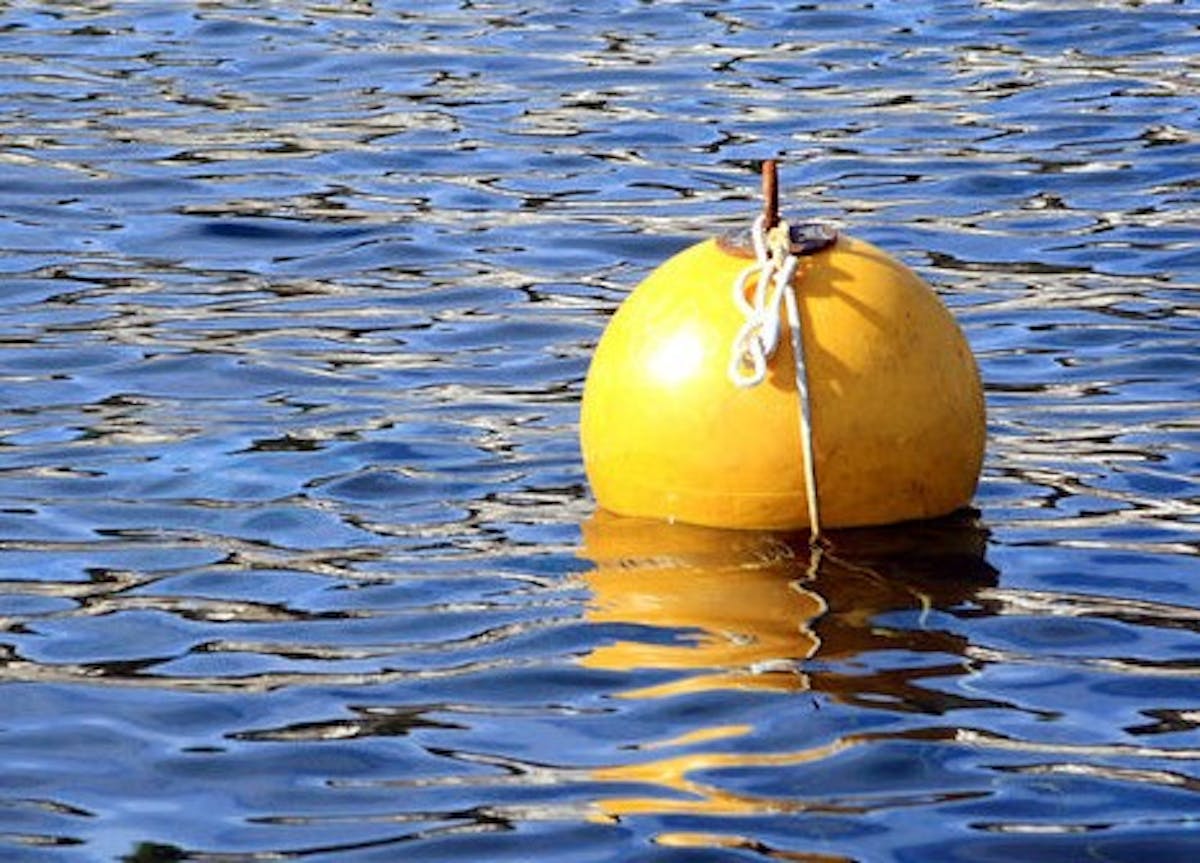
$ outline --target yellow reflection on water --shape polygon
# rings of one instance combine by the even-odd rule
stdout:
[[[633,686],[615,694],[622,699],[666,699],[718,690],[765,690],[783,694],[819,693],[863,706],[939,712],[955,707],[955,695],[919,684],[923,678],[968,673],[963,638],[935,628],[890,629],[877,623],[882,612],[900,609],[924,610],[954,606],[994,583],[995,573],[985,562],[986,533],[968,516],[935,524],[839,533],[830,552],[813,557],[805,536],[727,531],[622,518],[599,511],[583,525],[583,556],[596,566],[583,576],[593,596],[586,615],[591,622],[631,625],[631,632],[580,659],[587,667],[628,672],[662,672],[654,684]],[[828,800],[743,794],[697,778],[728,768],[778,768],[819,761],[873,739],[873,735],[851,735],[786,752],[766,752],[736,743],[755,734],[752,726],[723,723],[715,715],[713,724],[689,728],[665,740],[640,742],[630,751],[655,755],[592,770],[594,780],[646,788],[648,793],[614,795],[599,802],[599,816],[610,819],[640,813],[724,816],[854,809]],[[849,659],[870,650],[928,651],[946,656],[946,663],[910,663],[892,673],[813,670],[813,659]],[[705,844],[707,833],[659,835],[664,844]]]
[[[623,697],[657,697],[727,687],[805,687],[802,675],[770,673],[771,664],[810,657],[820,644],[807,624],[825,610],[824,601],[794,578],[797,563],[793,547],[769,534],[732,534],[727,531],[622,519],[600,512],[584,525],[585,555],[598,565],[585,578],[593,596],[587,619],[596,622],[633,623],[689,633],[667,643],[624,639],[592,651],[582,662],[589,667],[614,670],[663,669],[696,671],[669,684],[625,692]]]
[[[654,784],[682,795],[665,798],[657,796],[610,797],[602,801],[602,810],[608,817],[638,813],[677,814],[741,815],[768,812],[808,811],[812,806],[806,803],[732,792],[691,778],[691,774],[723,768],[766,767],[790,766],[821,760],[856,744],[854,740],[848,738],[827,745],[789,753],[703,752],[687,752],[671,757],[595,770],[592,775],[599,781]]]

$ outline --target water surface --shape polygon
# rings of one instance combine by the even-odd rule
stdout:
[[[1200,10],[1194,2],[985,0],[912,3],[593,2],[213,3],[0,3],[0,693],[0,857],[23,860],[802,860],[806,861],[1193,860],[1200,851],[1200,421],[1199,315]],[[789,214],[827,220],[892,251],[931,281],[964,326],[986,378],[991,438],[976,512],[942,524],[839,536],[836,554],[813,562],[802,538],[675,529],[594,515],[576,446],[578,400],[590,353],[608,316],[635,283],[671,253],[753,215],[758,160],[780,157]]]

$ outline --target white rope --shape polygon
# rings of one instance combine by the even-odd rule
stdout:
[[[733,285],[732,296],[745,321],[735,337],[728,373],[732,383],[742,388],[755,386],[764,380],[768,361],[777,347],[781,321],[781,304],[798,266],[798,259],[791,254],[786,239],[780,243],[777,238],[789,236],[787,223],[781,222],[773,232],[775,241],[769,238],[761,215],[754,223],[751,233],[756,259],[740,273]],[[758,274],[752,300],[747,298],[747,283]]]
[[[795,367],[795,378],[799,401],[800,438],[804,457],[806,496],[812,540],[814,544],[820,539],[820,522],[807,374],[796,289],[792,287],[800,259],[790,251],[790,226],[782,220],[769,232],[761,215],[755,220],[752,230],[755,258],[736,278],[733,285],[733,300],[746,319],[734,339],[728,373],[731,383],[745,389],[762,383],[766,376],[768,364],[778,345],[782,319],[786,315]],[[752,297],[747,299],[747,285],[756,274],[757,278]]]

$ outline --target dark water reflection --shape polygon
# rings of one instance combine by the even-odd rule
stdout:
[[[222,860],[1194,860],[1200,772],[1200,399],[1197,313],[1200,10],[1191,2],[968,1],[785,4],[611,1],[550,8],[518,3],[0,2],[0,765],[0,858],[31,861]],[[937,525],[845,534],[819,562],[796,537],[670,529],[592,514],[576,445],[577,399],[591,349],[611,309],[650,268],[691,241],[744,222],[754,205],[756,163],[781,156],[791,213],[831,220],[895,253],[926,274],[965,326],[986,378],[992,432],[977,514]]]

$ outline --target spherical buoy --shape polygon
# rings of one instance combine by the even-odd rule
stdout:
[[[957,323],[929,286],[903,264],[867,242],[810,226],[788,229],[785,240],[794,268],[785,274],[799,329],[782,319],[778,346],[769,345],[757,386],[737,380],[738,369],[753,360],[738,356],[739,337],[746,336],[749,300],[739,301],[731,287],[754,282],[753,265],[765,266],[762,243],[710,238],[670,258],[634,290],[610,320],[592,358],[581,405],[581,442],[587,476],[599,506],[614,513],[729,528],[789,529],[878,525],[942,516],[970,504],[979,478],[985,443],[985,403],[975,360]],[[749,347],[762,348],[762,332],[750,332]],[[810,512],[819,503],[819,525]]]

